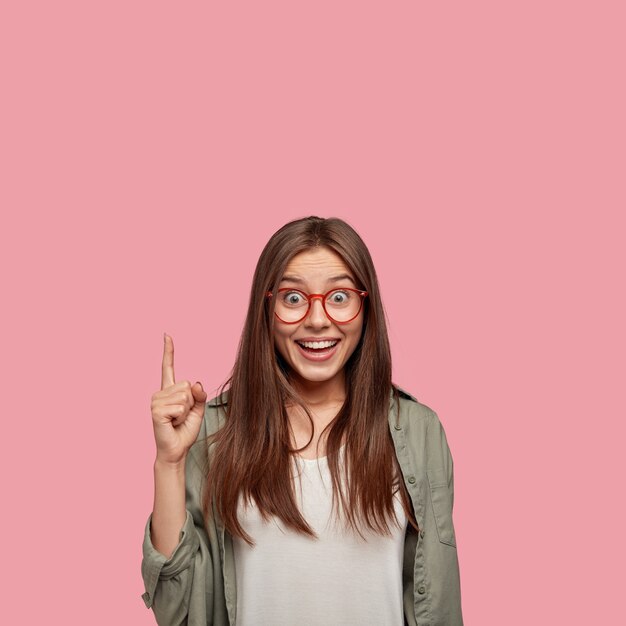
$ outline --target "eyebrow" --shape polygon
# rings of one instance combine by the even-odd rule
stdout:
[[[348,280],[355,285],[356,284],[352,277],[346,274],[341,274],[328,278],[326,282],[338,282],[344,280]],[[281,282],[292,282],[298,284],[304,284],[306,281],[299,277],[294,275],[284,275]]]

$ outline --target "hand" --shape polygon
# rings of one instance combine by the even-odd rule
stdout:
[[[193,385],[188,381],[175,382],[174,369],[174,353],[173,340],[169,335],[165,335],[162,369],[161,389],[152,395],[151,404],[152,419],[157,449],[157,461],[172,464],[179,464],[183,462],[189,449],[197,439],[203,419],[207,395],[199,381]]]

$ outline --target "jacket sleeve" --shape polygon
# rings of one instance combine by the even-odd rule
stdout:
[[[454,487],[454,464],[443,426],[437,414],[433,410],[427,428],[427,469],[430,500],[435,528],[435,541],[431,541],[424,545],[430,559],[432,576],[431,595],[431,611],[434,617],[433,624],[437,626],[463,626],[460,573],[453,517]]]
[[[442,467],[450,494],[452,508],[454,499],[454,465],[452,455],[447,440],[444,428],[437,414],[433,411],[431,414],[431,419],[428,426],[428,462],[429,468],[436,467]]]
[[[185,469],[186,479],[186,519],[180,533],[179,542],[169,558],[158,552],[152,544],[151,535],[152,513],[148,518],[144,529],[143,554],[141,569],[145,590],[142,597],[147,607],[152,609],[159,626],[187,626],[210,623],[211,602],[213,597],[213,562],[209,541],[203,519],[200,502],[202,483],[202,472],[191,450],[187,457]]]

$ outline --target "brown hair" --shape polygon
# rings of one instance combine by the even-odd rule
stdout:
[[[221,387],[221,396],[228,384],[228,400],[223,405],[226,417],[224,424],[210,439],[215,448],[203,493],[203,513],[207,520],[212,501],[229,534],[243,538],[251,546],[254,542],[237,521],[237,503],[241,493],[247,502],[253,497],[263,518],[267,522],[273,514],[294,531],[317,537],[297,507],[291,474],[292,450],[286,402],[301,406],[313,423],[310,412],[289,379],[288,367],[274,346],[272,323],[275,298],[266,298],[266,291],[276,292],[288,263],[296,254],[318,246],[326,246],[341,256],[354,275],[360,288],[369,291],[364,303],[363,331],[358,345],[345,365],[346,395],[344,404],[329,425],[326,453],[333,486],[333,511],[340,497],[349,525],[360,534],[357,517],[376,533],[389,534],[388,518],[395,515],[392,496],[399,489],[402,504],[412,526],[418,528],[394,450],[389,428],[390,391],[398,403],[398,392],[391,379],[391,356],[383,306],[375,270],[368,249],[356,231],[342,219],[311,216],[286,223],[272,236],[261,253],[253,278],[248,310],[233,370]],[[341,484],[338,455],[345,437],[345,471],[349,475],[347,501]]]

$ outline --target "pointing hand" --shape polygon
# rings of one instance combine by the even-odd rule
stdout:
[[[188,380],[175,382],[174,367],[174,351],[173,340],[169,335],[165,335],[162,368],[161,389],[152,395],[151,408],[154,432],[157,448],[157,460],[167,463],[177,464],[183,461],[189,449],[197,439],[203,419],[207,395],[199,381],[192,385]]]

